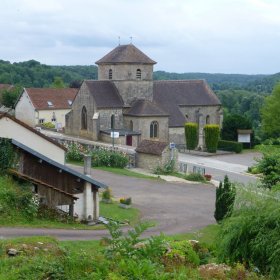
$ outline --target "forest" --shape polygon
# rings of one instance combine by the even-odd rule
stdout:
[[[240,115],[248,119],[252,126],[257,132],[261,122],[260,110],[264,103],[265,97],[271,94],[274,87],[280,79],[280,73],[269,75],[257,74],[259,75],[231,74],[226,74],[218,73],[214,74],[206,73],[171,73],[163,71],[154,71],[154,80],[172,80],[195,79],[205,79],[221,101],[224,108],[224,116],[233,115]],[[0,101],[5,105],[11,106],[14,100],[22,87],[54,87],[58,86],[73,87],[79,87],[83,79],[97,79],[97,66],[93,65],[81,66],[53,66],[42,64],[35,60],[31,60],[23,62],[18,62],[12,63],[8,61],[0,60],[0,84],[11,84],[16,86],[14,92],[8,96],[7,92],[3,99],[0,94]]]

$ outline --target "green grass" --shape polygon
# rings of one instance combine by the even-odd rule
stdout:
[[[134,208],[124,209],[119,207],[117,202],[114,202],[110,204],[104,203],[101,200],[100,205],[100,215],[104,217],[108,218],[121,222],[127,222],[132,225],[134,225],[138,223],[140,219],[140,213],[139,209]]]

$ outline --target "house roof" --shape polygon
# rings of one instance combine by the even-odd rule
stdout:
[[[156,62],[148,57],[148,56],[141,51],[132,44],[128,44],[130,45],[120,45],[118,46],[99,60],[94,63],[99,64],[117,64],[121,63],[138,64],[156,64]]]
[[[97,108],[122,108],[124,104],[124,103],[114,83],[110,81],[101,81],[91,80],[88,80],[84,81],[94,99],[96,103]]]
[[[64,146],[60,144],[56,141],[39,132],[26,124],[12,116],[7,113],[0,113],[0,121],[3,118],[8,118],[22,126],[26,128],[27,129],[40,137],[41,137],[55,145],[64,150],[67,151],[67,150]]]
[[[140,100],[136,100],[132,105],[132,107],[123,115],[136,116],[166,116],[170,115],[168,114],[161,108],[155,103],[147,100],[139,99]]]
[[[53,88],[26,88],[24,89],[30,98],[32,103],[37,110],[47,110],[52,109],[50,110],[59,109],[70,109],[73,101],[75,97],[78,92],[78,89],[72,88],[63,88],[59,89]]]
[[[40,159],[57,168],[60,169],[65,172],[73,175],[80,178],[85,181],[90,183],[96,187],[99,188],[103,188],[107,186],[104,184],[93,179],[92,178],[81,173],[55,161],[39,153],[32,149],[17,141],[13,139],[12,140],[12,144]]]
[[[169,127],[181,127],[186,121],[185,117],[180,110],[180,106],[184,107],[189,106],[217,106],[222,104],[217,97],[204,80],[180,80],[172,81],[154,81],[153,94],[153,101],[156,103],[168,113],[170,114],[169,121]]]
[[[149,140],[143,140],[136,149],[135,151],[139,153],[150,154],[157,155],[161,155],[164,150],[168,145],[168,143],[164,142]]]

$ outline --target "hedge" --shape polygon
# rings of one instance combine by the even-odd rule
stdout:
[[[197,147],[198,143],[198,124],[196,123],[185,123],[185,131],[186,145],[188,150],[193,150]]]
[[[213,124],[207,124],[209,125],[205,125],[204,129],[205,137],[205,143],[207,151],[211,153],[215,153],[217,151],[217,147],[219,138],[220,128],[219,130],[219,125]]]
[[[219,140],[218,143],[218,149],[221,150],[229,151],[233,151],[237,153],[238,153],[242,152],[243,148],[243,147],[242,143],[237,142],[233,141]]]

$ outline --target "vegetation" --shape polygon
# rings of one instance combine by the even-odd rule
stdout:
[[[219,150],[230,151],[235,151],[233,152],[238,153],[242,152],[243,148],[243,144],[235,141],[233,141],[219,140],[218,143],[218,148]]]
[[[264,274],[268,274],[274,279],[280,279],[280,261],[279,257],[280,249],[279,237],[280,227],[279,193],[276,195],[267,190],[254,187],[241,188],[237,189],[236,201],[231,216],[222,223],[220,237],[218,242],[219,246],[219,257],[221,261],[225,261],[231,264],[238,262],[243,263],[248,267],[251,266],[256,268],[254,269]]]
[[[92,167],[96,167],[101,166],[110,167],[123,168],[127,166],[129,160],[128,159],[127,155],[124,153],[106,149],[100,148],[89,151],[88,148],[87,148],[80,144],[72,142],[68,145],[67,146],[68,151],[67,152],[66,157],[68,161],[81,162],[83,161],[85,153],[86,154],[90,154],[92,158]]]
[[[5,89],[1,90],[0,95],[1,93],[0,106],[1,104],[3,105],[10,108],[14,108],[15,104],[18,99],[20,94],[21,94],[22,90],[23,90],[21,86],[16,86],[10,89]]]
[[[185,131],[186,145],[188,150],[194,150],[196,147],[197,149],[198,141],[198,124],[196,123],[190,123],[190,122],[185,124]]]
[[[217,150],[218,143],[219,137],[220,132],[219,125],[209,124],[207,126],[206,124],[204,128],[205,138],[205,143],[207,151],[211,153],[215,153]]]
[[[224,183],[220,182],[219,186],[216,190],[216,191],[215,211],[214,216],[217,222],[220,222],[225,218],[230,216],[232,211],[235,199],[235,194],[236,192],[235,187],[229,180],[227,174],[224,178]]]
[[[263,107],[261,112],[262,118],[262,128],[264,132],[265,133],[266,133],[268,137],[280,137],[280,116],[279,112],[280,100],[280,83],[278,83],[275,87],[271,95],[267,97],[266,97],[264,106]]]
[[[169,161],[165,164],[162,166],[157,166],[155,170],[154,169],[154,174],[161,175],[172,175],[175,171],[175,160],[171,160]]]
[[[198,173],[191,173],[187,175],[186,174],[184,178],[189,181],[205,182],[206,179],[205,178],[202,174]]]
[[[0,138],[0,175],[5,173],[7,169],[9,169],[14,163],[16,156],[13,146],[10,139],[2,138]]]

